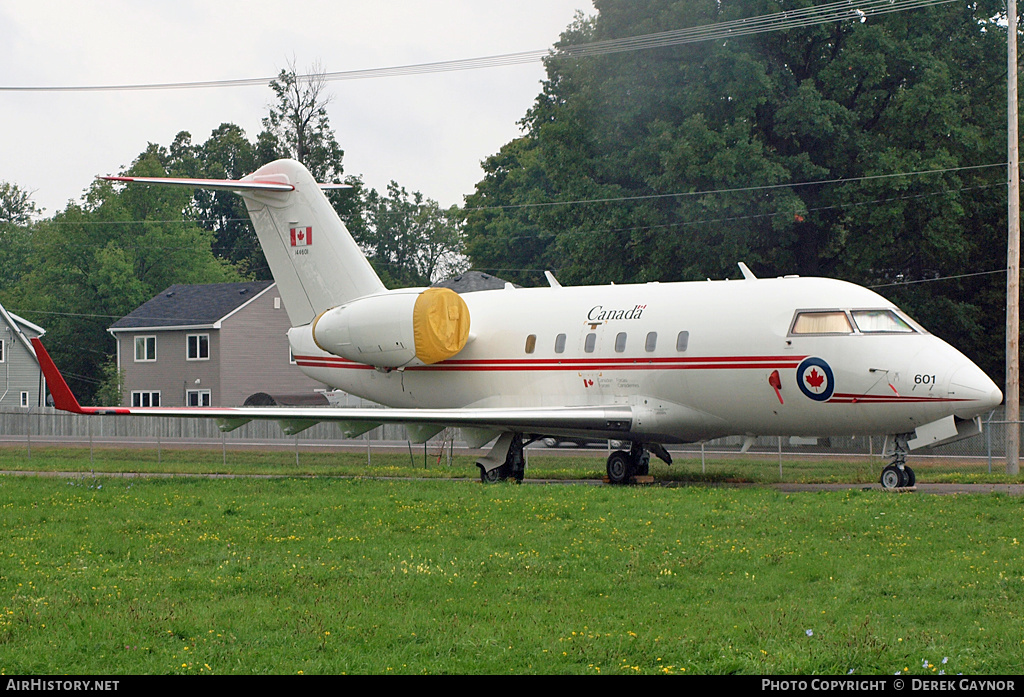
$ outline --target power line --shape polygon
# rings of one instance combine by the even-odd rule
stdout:
[[[588,230],[568,231],[569,234],[604,234],[643,231],[657,231],[672,228],[728,222],[734,222],[764,218],[773,218],[783,216],[791,216],[795,213],[806,214],[818,213],[831,210],[837,210],[912,200],[968,191],[976,191],[991,188],[1004,187],[1006,183],[1000,183],[940,190],[924,193],[893,197],[810,208],[805,211],[796,211],[792,210],[691,220],[675,223],[596,230]],[[538,235],[519,235],[507,239],[532,239],[537,240],[545,238],[552,239],[556,236],[552,232],[542,237]]]
[[[1006,162],[977,165],[864,176],[860,177],[838,178],[753,186],[703,190],[698,191],[570,200],[494,206],[466,207],[463,211],[479,211],[605,203],[615,203],[631,201],[737,193],[823,185],[852,183],[900,177],[918,176],[1005,167]],[[237,222],[250,223],[247,218],[205,219],[198,219],[84,221],[80,220],[71,221],[43,220],[39,224],[54,225],[125,225],[143,223],[192,223],[197,225],[210,222],[223,223]]]
[[[701,26],[583,44],[473,58],[335,72],[299,76],[303,78],[315,77],[327,81],[343,81],[452,72],[532,63],[542,60],[581,58],[734,38],[843,21],[865,22],[869,17],[947,4],[956,0],[842,0],[821,5]],[[172,90],[264,86],[277,76],[255,78],[155,83],[76,86],[0,86],[0,92],[92,92]]]
[[[955,275],[945,276],[927,279],[920,279],[894,282],[869,286],[869,288],[882,288],[896,286],[902,286],[914,284],[926,283],[967,278],[987,275],[1004,274],[1008,271],[1005,268],[996,270]]]
[[[743,187],[727,188],[686,192],[586,199],[479,207],[466,207],[463,211],[476,211],[529,208],[598,203],[605,203],[680,197],[698,196],[729,193],[736,193],[831,184],[849,183],[907,176],[915,176],[999,167],[1005,167],[1007,163],[993,163],[989,164],[939,169],[846,178],[839,178]]]

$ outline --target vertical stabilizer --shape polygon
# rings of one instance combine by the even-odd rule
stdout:
[[[302,164],[293,160],[283,159],[268,164],[241,180],[219,180],[165,177],[100,176],[107,181],[231,191],[243,196],[259,240],[286,307],[292,326],[301,326],[309,323],[320,313],[354,299],[386,290],[315,180]]]
[[[253,224],[293,326],[308,324],[321,312],[356,298],[384,291],[383,285],[313,177],[304,166],[293,160],[279,160],[264,166],[241,181],[248,182],[288,184],[295,188],[285,192],[244,189],[240,191],[245,200]]]

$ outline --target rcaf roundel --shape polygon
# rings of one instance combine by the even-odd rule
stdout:
[[[827,362],[820,358],[811,357],[802,361],[799,365],[796,372],[796,378],[798,386],[804,395],[815,401],[827,401],[833,394],[835,385],[833,373]]]

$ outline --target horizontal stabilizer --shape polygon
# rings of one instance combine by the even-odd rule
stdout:
[[[234,191],[290,192],[295,190],[294,186],[288,183],[228,180],[153,177],[101,176],[97,178],[102,180],[123,183],[139,183],[156,185],[173,186],[217,190]]]
[[[267,181],[202,179],[198,178],[146,177],[111,176],[98,176],[100,180],[123,183],[140,183],[145,184],[237,192],[250,191],[275,192],[290,192],[296,189],[292,184]],[[351,185],[336,183],[318,183],[318,187],[323,190],[331,190],[352,189]]]

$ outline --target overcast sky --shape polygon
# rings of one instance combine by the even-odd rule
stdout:
[[[293,58],[301,70],[319,62],[325,71],[332,72],[462,59],[549,48],[579,12],[594,14],[590,0],[215,0],[179,0],[173,3],[106,0],[83,2],[49,0],[0,0],[0,86],[72,86],[177,82],[273,77]],[[445,205],[460,203],[481,177],[480,162],[520,133],[517,124],[537,96],[544,73],[541,62],[446,73],[330,82],[330,122],[345,153],[345,173],[362,175],[366,183],[382,192],[391,179]],[[236,123],[254,140],[274,93],[264,85],[205,89],[84,93],[37,93],[5,92],[0,95],[0,179],[32,191],[34,200],[49,216],[79,199],[95,175],[118,173],[152,142],[168,147],[177,132],[187,130],[199,144],[222,122]]]

